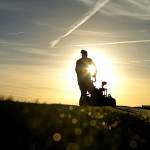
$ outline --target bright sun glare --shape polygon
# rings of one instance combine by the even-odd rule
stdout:
[[[98,51],[89,51],[89,55],[88,53],[89,58],[93,58],[92,59],[95,64],[97,68],[97,74],[96,79],[97,77],[97,82],[94,84],[98,87],[100,87],[102,81],[106,81],[108,83],[107,88],[112,89],[110,90],[115,90],[116,86],[118,82],[118,78],[119,79],[113,64],[113,60],[107,56],[102,53]],[[92,70],[94,69],[89,69]],[[93,68],[92,66],[91,68]]]
[[[95,70],[96,70],[95,66],[91,65],[90,67],[89,65],[88,71],[92,74],[90,75],[94,75]]]

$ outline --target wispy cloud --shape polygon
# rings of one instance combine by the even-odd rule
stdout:
[[[21,49],[18,49],[18,51],[23,52],[32,53],[36,54],[49,55],[49,53],[36,49],[31,49],[33,48],[23,49],[25,48]]]
[[[95,36],[108,37],[117,37],[115,36],[119,37],[122,36],[120,37],[124,36],[126,36],[118,33],[108,32],[95,31],[85,30],[77,30],[79,29],[75,30],[72,34],[77,35],[82,35]]]
[[[135,61],[130,61],[134,63],[141,62],[150,62],[150,60],[133,60]]]
[[[51,51],[51,52],[50,54],[49,49],[41,48],[39,48],[35,46],[27,44],[16,42],[10,41],[6,41],[2,40],[1,42],[0,40],[0,46],[3,45],[8,47],[8,49],[12,49],[11,50],[20,52],[27,53],[37,54],[42,56],[42,55],[55,57],[59,57],[62,55],[60,54],[55,51]]]
[[[25,34],[25,32],[15,32],[13,33],[8,33],[8,35],[16,35],[21,34]],[[6,35],[7,35],[7,34],[6,33]]]
[[[135,41],[128,41],[114,42],[104,43],[90,44],[86,44],[74,45],[79,47],[86,46],[97,46],[110,45],[123,44],[137,43],[150,42],[150,40],[139,40]]]
[[[22,43],[15,42],[5,41],[0,41],[0,44],[6,45],[17,46],[24,46],[26,44]]]
[[[74,24],[72,25],[74,26],[71,26],[68,32],[62,36],[59,37],[55,40],[51,42],[50,43],[50,47],[52,48],[63,38],[67,36],[80,26],[84,23],[91,17],[101,8],[107,3],[110,1],[108,0],[100,0],[85,14],[84,14],[82,18]]]
[[[132,66],[130,65],[134,66],[143,67],[150,68],[149,61],[150,63],[150,60],[141,60],[143,61],[139,60],[135,60],[137,61],[129,61],[125,62],[117,61],[113,61],[112,63],[120,64],[122,66]],[[144,63],[143,64],[143,62],[144,62]],[[147,71],[148,71],[148,70],[147,69]]]
[[[12,32],[14,33],[10,33],[0,34],[1,37],[1,35],[4,36],[11,36],[16,35],[25,34],[25,32]]]
[[[134,18],[139,19],[141,19],[150,20],[150,2],[147,0],[135,0],[137,1],[133,0],[129,0],[127,1],[121,0],[115,0],[117,1],[112,1],[103,9],[102,9],[101,13],[102,13],[109,16],[125,16]]]
[[[149,13],[150,9],[149,8],[150,4],[148,0],[141,0],[143,1],[139,0],[134,1],[136,0],[128,0],[130,3],[142,10],[145,10],[146,13],[148,11]]]
[[[89,5],[93,4],[93,0],[92,1],[90,0],[77,0],[84,3],[88,5]]]
[[[40,26],[49,26],[49,24],[44,20],[46,19],[41,18],[43,19],[33,19],[32,22],[33,23]]]
[[[19,47],[15,49],[18,50],[16,51],[22,52],[36,54],[48,56],[57,57],[62,56],[60,54],[52,52],[50,54],[48,49],[44,49],[29,47]]]

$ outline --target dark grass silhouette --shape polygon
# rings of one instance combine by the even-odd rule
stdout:
[[[126,111],[120,110],[119,108],[107,106],[103,107],[98,107],[76,106],[56,104],[44,104],[24,103],[11,101],[11,99],[7,100],[2,99],[4,100],[0,100],[0,149],[14,149],[33,150],[37,149],[43,150],[47,149],[51,150],[55,149],[62,150],[101,150],[99,149],[107,150],[111,150],[146,149],[150,147],[150,115],[146,115],[141,113],[133,113]]]

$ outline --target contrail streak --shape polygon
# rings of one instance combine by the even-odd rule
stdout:
[[[84,23],[91,17],[101,8],[107,3],[111,0],[100,0],[94,5],[95,6],[91,8],[93,9],[91,9],[86,13],[85,13],[81,19],[74,24],[72,25],[74,26],[71,26],[69,31],[65,34],[64,35],[59,37],[55,40],[50,43],[50,47],[52,48],[63,38],[67,36],[71,33],[81,25]]]
[[[104,43],[90,44],[86,44],[74,45],[79,47],[88,46],[97,46],[110,45],[122,44],[135,43],[149,42],[150,42],[150,40],[139,40],[135,41],[126,41],[116,42]]]

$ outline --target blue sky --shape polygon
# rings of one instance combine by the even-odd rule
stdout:
[[[100,74],[98,77],[100,82],[102,80],[109,80],[110,86],[108,88],[113,96],[117,98],[117,103],[120,105],[128,105],[132,106],[136,105],[149,104],[150,76],[150,40],[150,4],[148,0],[76,0],[25,0],[1,0],[0,3],[0,76],[0,95],[13,95],[16,99],[34,101],[37,97],[41,102],[60,103],[65,103],[78,104],[78,101],[80,94],[77,83],[76,75],[74,71],[76,60],[80,58],[80,50],[85,49],[89,52],[89,56],[97,63]],[[116,76],[116,84],[111,82],[108,75],[106,79],[104,73],[111,74],[111,70]],[[107,62],[110,66],[104,67]],[[53,46],[52,45],[53,41],[57,41]],[[100,57],[101,61],[97,62]]]

